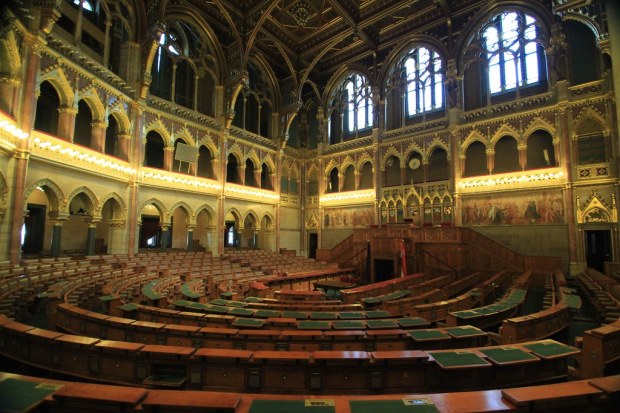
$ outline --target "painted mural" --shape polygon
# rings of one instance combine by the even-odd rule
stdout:
[[[323,228],[335,229],[338,228],[353,228],[366,227],[374,223],[374,209],[371,205],[367,207],[358,207],[336,208],[325,209],[324,216]]]
[[[504,194],[473,198],[464,198],[462,202],[462,219],[463,225],[520,225],[565,223],[563,200],[561,190],[552,190],[533,193],[508,195]]]

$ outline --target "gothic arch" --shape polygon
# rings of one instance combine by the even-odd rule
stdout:
[[[47,71],[42,71],[39,78],[38,89],[40,89],[40,84],[47,80],[54,88],[58,94],[61,107],[69,107],[73,108],[75,103],[74,100],[75,94],[62,69],[57,66],[53,66]]]
[[[4,75],[8,75],[12,77],[17,76],[22,64],[18,46],[15,37],[15,33],[10,29],[6,34],[4,38],[0,39],[0,72]]]
[[[92,86],[79,90],[77,96],[77,101],[84,100],[89,107],[92,113],[93,117],[93,121],[104,121],[106,116],[106,110],[102,102],[96,89]]]
[[[24,192],[24,205],[26,204],[28,199],[32,192],[38,188],[42,188],[47,196],[48,201],[50,205],[50,212],[58,212],[62,209],[64,209],[67,203],[66,199],[62,191],[58,185],[52,181],[48,179],[43,179],[34,182],[28,186]]]
[[[522,140],[519,132],[515,128],[508,124],[504,123],[494,134],[491,138],[490,142],[489,142],[492,147],[496,146],[497,141],[506,136],[510,136],[514,138],[517,142],[517,144],[521,144]]]
[[[467,150],[470,145],[475,142],[479,142],[483,144],[484,146],[488,148],[488,142],[487,138],[478,131],[479,130],[473,129],[464,141],[462,142],[461,146],[461,150],[463,154],[466,153]]]
[[[112,199],[117,203],[120,216],[115,216],[114,219],[126,219],[127,209],[126,205],[124,201],[116,192],[113,192],[108,194],[101,198],[95,211],[96,216],[102,216],[102,210],[108,200]]]
[[[158,211],[160,215],[160,222],[169,222],[169,214],[166,209],[165,205],[162,202],[155,198],[150,198],[142,203],[138,209],[139,216],[142,215],[142,212],[147,205],[153,205]]]
[[[580,130],[583,124],[588,120],[593,120],[599,124],[601,132],[609,133],[609,128],[607,127],[607,123],[605,117],[591,107],[588,107],[583,109],[575,119],[573,123],[573,137],[580,135]]]
[[[170,133],[160,118],[153,120],[150,124],[146,125],[143,131],[143,139],[147,136],[149,132],[154,131],[160,134],[164,141],[164,147],[168,147],[172,145],[171,139],[171,135]]]
[[[113,106],[109,111],[108,116],[113,116],[117,122],[119,129],[119,133],[130,133],[131,127],[131,122],[124,107],[122,103],[119,102]]]
[[[216,215],[215,211],[214,210],[211,206],[207,204],[203,204],[196,209],[195,213],[192,218],[193,218],[194,223],[199,214],[204,211],[207,215],[209,219],[209,225],[213,225],[215,223]]]
[[[535,117],[527,126],[527,127],[523,133],[524,137],[524,142],[527,142],[527,140],[531,134],[539,130],[543,130],[548,132],[555,140],[555,127],[548,122],[543,118],[539,117]]]
[[[186,224],[190,224],[195,216],[195,215],[192,209],[187,203],[183,201],[179,201],[170,207],[169,212],[171,216],[177,208],[181,208],[185,211],[187,215],[186,220]]]
[[[179,139],[181,139],[191,146],[196,147],[196,142],[193,136],[190,132],[186,127],[182,127],[184,128],[180,129],[176,132],[175,132],[173,137],[174,139],[171,143],[171,145],[175,145],[173,144]]]
[[[397,151],[395,147],[391,146],[390,146],[383,155],[382,157],[381,164],[381,171],[385,171],[386,162],[390,156],[394,156],[399,159],[401,165],[404,165],[405,160],[403,160],[403,158],[402,154]]]
[[[80,194],[84,194],[89,200],[91,204],[92,211],[87,211],[95,215],[100,209],[100,205],[98,200],[96,196],[92,190],[85,186],[80,187],[76,188],[67,196],[67,205],[70,205],[73,199]]]

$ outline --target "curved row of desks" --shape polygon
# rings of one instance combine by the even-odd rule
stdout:
[[[390,395],[342,396],[259,394],[244,394],[225,392],[185,391],[150,389],[109,385],[80,383],[39,378],[0,372],[0,395],[22,393],[27,396],[16,398],[0,397],[0,410],[6,411],[59,412],[89,412],[94,413],[116,411],[153,413],[184,412],[251,413],[361,413],[376,412],[407,413],[436,412],[453,413],[470,411],[483,412],[547,412],[551,411],[572,412],[594,411],[604,413],[617,411],[617,405],[620,401],[620,375],[596,379],[500,390],[443,393],[422,395],[407,393]]]
[[[98,339],[36,328],[2,317],[0,321],[0,354],[27,364],[87,379],[133,385],[241,392],[259,391],[264,392],[343,394],[362,394],[376,392],[429,392],[495,388],[565,379],[568,373],[568,357],[579,353],[578,349],[550,340],[522,344],[509,347],[484,347],[467,349],[424,351],[278,351],[221,349],[155,345]]]

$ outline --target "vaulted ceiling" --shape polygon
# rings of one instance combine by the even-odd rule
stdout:
[[[375,68],[389,51],[404,38],[413,34],[432,34],[449,48],[455,19],[466,19],[481,6],[489,2],[477,0],[233,0],[186,0],[194,7],[200,11],[216,34],[223,47],[230,50],[240,43],[252,53],[259,51],[270,63],[279,78],[283,79],[291,76],[287,60],[298,75],[310,70],[308,77],[320,83],[344,63],[359,62],[370,68]]]

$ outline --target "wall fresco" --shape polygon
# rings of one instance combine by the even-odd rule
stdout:
[[[374,223],[374,209],[371,205],[366,207],[357,207],[333,208],[325,209],[323,224],[323,228],[355,228],[366,227]]]

